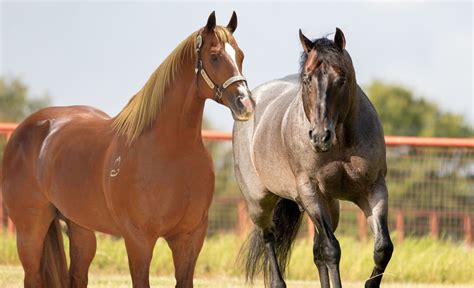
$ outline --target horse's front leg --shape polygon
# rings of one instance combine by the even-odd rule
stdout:
[[[297,179],[298,183],[298,193],[299,197],[298,201],[308,214],[314,224],[317,231],[313,250],[315,263],[318,269],[320,276],[321,288],[330,288],[329,278],[334,288],[338,288],[342,287],[340,278],[339,265],[341,254],[340,245],[333,232],[337,224],[333,225],[331,217],[331,204],[316,186],[311,183],[310,178],[306,176],[302,176]]]
[[[146,237],[143,233],[139,231],[135,231],[136,234],[128,233],[124,238],[125,243],[128,256],[130,273],[131,273],[133,288],[150,288],[149,279],[149,270],[152,257],[153,249],[157,239],[155,238]]]
[[[175,268],[176,288],[193,288],[193,279],[195,266],[205,238],[208,222],[207,214],[198,226],[192,231],[174,235],[171,237],[165,238],[172,252],[173,261]]]
[[[390,237],[387,223],[388,213],[388,192],[384,180],[382,180],[374,186],[373,190],[369,192],[368,197],[360,200],[357,204],[361,207],[369,221],[375,237],[374,254],[374,260],[375,264],[370,278],[366,281],[365,286],[367,288],[371,288],[380,287],[383,274],[391,258],[393,250],[393,245]]]
[[[328,269],[324,260],[323,252],[322,237],[321,239],[322,234],[318,232],[315,226],[314,237],[313,250],[314,262],[317,267],[322,287],[329,285],[329,276]],[[339,222],[340,210],[339,200],[334,199],[328,203],[329,209],[331,216],[332,228],[333,232],[335,231]]]

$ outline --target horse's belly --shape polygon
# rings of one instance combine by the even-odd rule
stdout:
[[[295,177],[290,167],[288,162],[284,156],[285,154],[276,152],[271,149],[261,149],[255,159],[255,166],[260,180],[265,187],[272,193],[284,198],[296,199],[297,195],[297,189]]]
[[[67,146],[70,143],[66,142],[63,146],[69,148],[53,150],[55,153],[54,157],[49,157],[49,161],[43,161],[41,168],[44,170],[40,183],[43,191],[48,199],[58,210],[64,217],[85,228],[110,234],[118,234],[118,229],[107,205],[106,199],[102,187],[102,163],[100,150],[93,150],[90,145],[80,145],[79,148]]]
[[[51,202],[65,218],[85,228],[109,234],[118,235],[119,231],[108,209],[102,192],[96,191],[91,187],[90,189],[83,187],[85,189],[79,189],[71,187],[58,187],[56,191],[50,191],[54,195],[50,200]]]
[[[186,154],[169,156],[159,154],[140,159],[140,165],[129,165],[126,161],[122,162],[120,172],[116,177],[111,177],[105,182],[106,190],[105,194],[125,234],[136,229],[155,235],[167,237],[176,234],[189,232],[196,228],[205,218],[212,198],[214,183],[213,165],[209,157],[203,150],[187,150]]]

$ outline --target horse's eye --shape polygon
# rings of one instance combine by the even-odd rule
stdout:
[[[337,81],[337,85],[340,87],[342,87],[346,82],[346,78],[344,77],[340,77]]]
[[[219,58],[218,55],[213,53],[214,54],[210,54],[211,56],[211,61],[215,63],[218,62]]]

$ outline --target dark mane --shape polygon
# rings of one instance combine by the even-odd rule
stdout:
[[[314,48],[312,49],[316,49],[318,53],[318,58],[325,62],[337,62],[337,59],[341,58],[343,54],[338,50],[334,41],[325,37],[324,37],[313,40],[313,44]],[[307,59],[307,54],[303,51],[300,58],[300,70],[302,70],[305,63]]]

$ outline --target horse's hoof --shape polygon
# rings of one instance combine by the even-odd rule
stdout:
[[[370,279],[365,282],[365,286],[363,287],[368,288],[379,288],[380,286],[380,281],[378,281],[374,279]]]
[[[273,283],[271,286],[271,288],[286,288],[286,284],[283,282],[279,282],[281,283]]]

